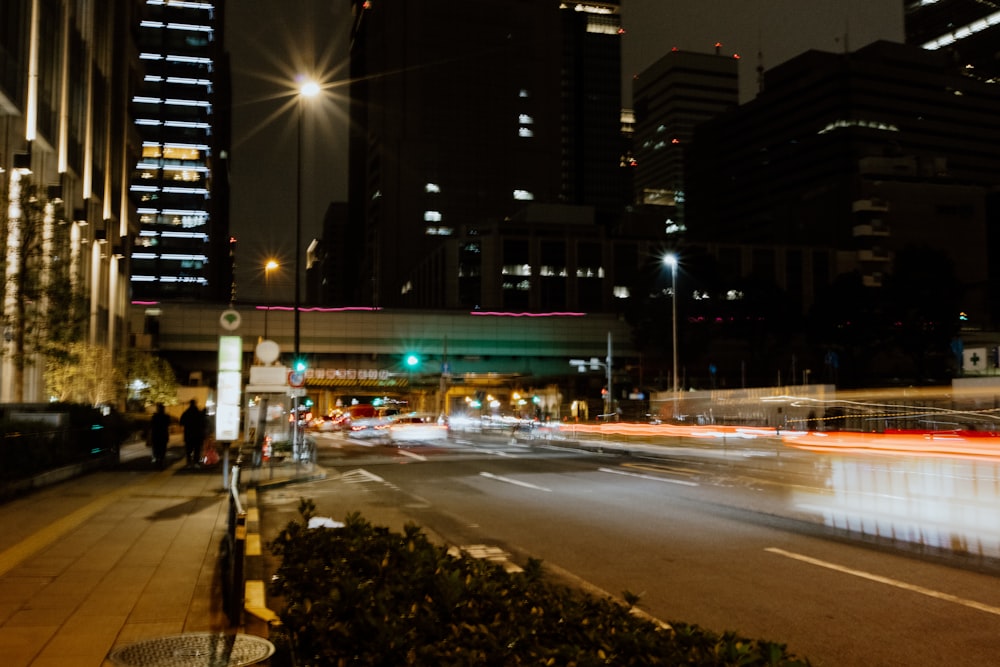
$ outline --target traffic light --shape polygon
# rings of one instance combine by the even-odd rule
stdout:
[[[405,363],[407,367],[412,368],[416,367],[420,362],[420,358],[417,354],[413,353],[408,353],[405,357]]]
[[[293,363],[292,367],[294,371],[299,372],[304,372],[307,368],[307,364],[304,358],[297,358]]]

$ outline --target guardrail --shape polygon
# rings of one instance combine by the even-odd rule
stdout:
[[[240,499],[240,460],[232,466],[228,494],[229,503],[227,529],[221,548],[223,601],[223,608],[231,625],[237,625],[241,622],[243,609],[247,526],[247,513]]]

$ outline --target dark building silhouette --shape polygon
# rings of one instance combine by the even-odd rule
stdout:
[[[462,307],[484,301],[468,280],[459,288],[459,257],[440,254],[448,247],[456,253],[475,253],[475,238],[481,225],[496,227],[531,203],[591,206],[595,227],[610,227],[625,205],[621,139],[620,22],[617,3],[593,2],[572,5],[551,0],[483,0],[473,3],[445,3],[429,0],[414,0],[404,3],[372,3],[355,0],[351,52],[350,228],[365,253],[354,274],[359,277],[355,299],[359,304],[381,306]],[[481,276],[485,283],[501,277]]]
[[[685,193],[684,176],[684,152],[692,139],[697,125],[737,106],[739,96],[738,59],[730,55],[683,52],[675,49],[639,74],[633,83],[633,99],[635,114],[634,154],[637,164],[633,171],[635,204],[659,207],[672,229],[679,231],[685,227],[684,204]]]
[[[132,172],[130,191],[138,213],[141,231],[132,254],[132,296],[137,299],[230,300],[232,288],[232,263],[228,220],[229,196],[227,160],[230,140],[230,81],[228,59],[223,46],[224,0],[213,3],[167,3],[150,1],[142,3],[137,31],[142,75],[132,101],[135,129],[142,142],[141,155]]]
[[[712,246],[722,242],[744,246],[729,258],[741,276],[761,272],[780,286],[799,285],[804,309],[811,304],[814,291],[837,274],[858,270],[867,285],[880,286],[897,250],[912,245],[936,247],[953,260],[962,289],[962,309],[977,323],[989,322],[987,230],[1000,222],[989,200],[1000,182],[1000,156],[995,149],[1000,141],[1000,88],[954,73],[947,55],[880,41],[848,55],[810,51],[765,73],[765,89],[756,99],[697,128],[690,157],[688,206],[696,241]]]
[[[923,0],[906,0],[904,7],[905,30],[907,43],[948,54],[953,65],[965,75],[984,81],[996,81],[1000,74],[1000,5],[994,2],[984,2],[980,0],[938,0],[934,3]]]

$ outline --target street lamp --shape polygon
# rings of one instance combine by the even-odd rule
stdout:
[[[320,85],[314,81],[302,78],[299,85],[297,107],[297,130],[298,134],[297,169],[295,252],[294,305],[294,359],[300,359],[300,275],[301,259],[302,197],[303,180],[302,176],[303,154],[303,126],[304,100],[320,93]]]
[[[677,418],[678,384],[678,347],[677,324],[677,297],[676,284],[677,266],[678,262],[676,254],[670,253],[663,257],[663,263],[671,269],[672,311],[672,355],[673,375],[674,417]]]
[[[303,154],[303,128],[304,102],[306,98],[317,96],[320,91],[319,83],[302,77],[300,81],[297,103],[297,170],[296,201],[294,281],[294,350],[293,357],[295,365],[301,362],[300,349],[300,295],[302,208],[302,196],[303,180],[302,176]],[[298,464],[300,453],[300,439],[299,398],[297,391],[293,397],[294,426],[293,431],[293,453]]]
[[[269,287],[269,276],[271,271],[279,267],[279,263],[272,259],[267,261],[264,267],[265,273],[265,316],[264,339],[268,341],[268,316],[270,308]]]

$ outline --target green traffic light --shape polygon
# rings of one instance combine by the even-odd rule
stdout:
[[[306,362],[301,359],[295,361],[294,366],[294,371],[301,372],[306,370],[307,366]]]
[[[408,354],[406,357],[406,365],[412,367],[418,365],[420,360],[418,356],[414,354]]]

